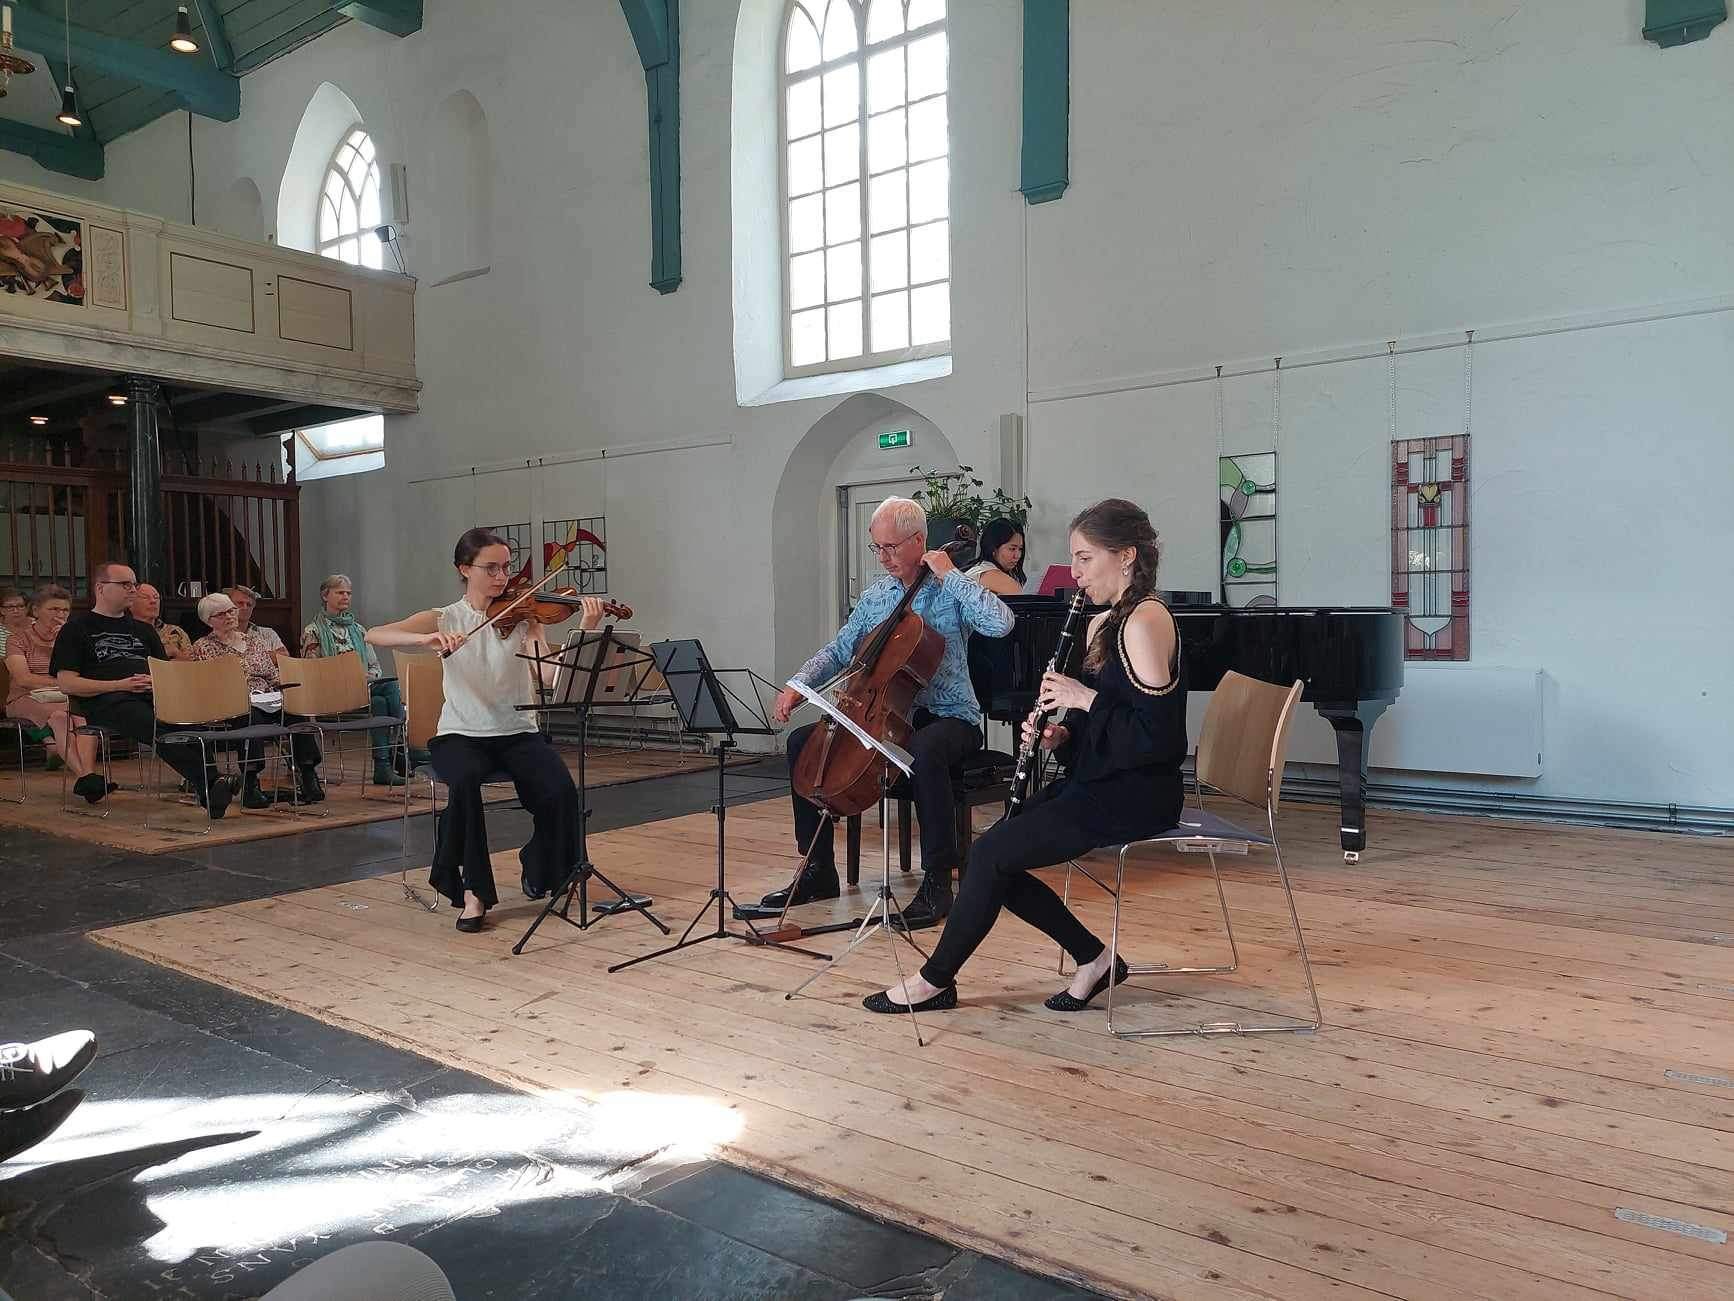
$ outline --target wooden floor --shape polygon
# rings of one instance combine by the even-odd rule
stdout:
[[[360,783],[359,759],[352,752],[346,762],[346,779],[338,783],[336,761],[329,755],[321,768],[328,799],[299,815],[274,809],[245,811],[236,799],[223,819],[213,824],[190,798],[154,800],[146,793],[148,759],[132,758],[114,761],[114,779],[121,789],[109,797],[107,818],[62,811],[61,773],[28,768],[25,803],[12,803],[19,790],[17,768],[0,757],[0,828],[21,827],[146,854],[168,853],[206,846],[297,834],[301,831],[397,819],[403,815],[404,791],[369,785],[364,796]],[[592,746],[587,762],[587,783],[596,788],[711,767],[715,760],[701,752],[689,751],[611,749]],[[425,813],[429,807],[425,781],[410,787],[410,813]],[[489,787],[488,799],[514,799],[509,787]],[[73,796],[75,810],[101,813]],[[576,771],[575,753],[562,746],[569,767]],[[174,773],[164,768],[163,780],[179,784]],[[288,786],[286,775],[276,784]]]
[[[866,1015],[858,1000],[893,975],[889,949],[878,939],[794,1002],[782,994],[814,966],[803,957],[723,941],[610,977],[601,968],[659,941],[639,918],[619,918],[584,934],[563,927],[508,956],[533,905],[503,907],[479,938],[404,903],[396,880],[376,880],[121,927],[100,941],[510,1083],[642,1104],[641,1114],[709,1117],[728,1159],[978,1249],[1123,1296],[1307,1298],[1384,1296],[1546,1301],[1593,1295],[1689,1299],[1734,1296],[1734,900],[1734,842],[1408,815],[1375,815],[1373,851],[1346,867],[1333,841],[1334,808],[1290,806],[1282,825],[1326,1009],[1318,1035],[1128,1043],[1108,1037],[1100,1010],[1070,1017],[1043,1011],[1040,1000],[1060,985],[1052,949],[1007,917],[960,978],[964,1009],[927,1018],[930,1044],[917,1050],[906,1020]],[[596,863],[624,884],[650,891],[677,933],[711,884],[713,822],[703,815],[593,837]],[[1165,856],[1136,868],[1122,948],[1137,961],[1209,958],[1210,890],[1200,861]],[[1262,984],[1280,1007],[1302,1006],[1268,860],[1246,859],[1225,871],[1247,979],[1227,1002]],[[735,810],[728,824],[733,887],[753,897],[789,871],[787,805],[780,799]],[[1125,1005],[1150,1019],[1173,1005],[1142,988]],[[1098,894],[1081,909],[1092,926],[1107,925]]]

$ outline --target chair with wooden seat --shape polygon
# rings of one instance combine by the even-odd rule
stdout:
[[[270,764],[280,764],[290,733],[313,730],[310,725],[251,724],[251,705],[244,666],[237,656],[223,655],[211,659],[171,661],[149,658],[154,716],[149,792],[143,826],[150,827],[150,809],[161,798],[161,749],[166,745],[198,745],[202,764],[209,770],[216,754],[253,741],[283,743],[271,752]],[[212,824],[207,817],[200,834],[209,835]]]
[[[1314,1031],[1323,1024],[1321,1008],[1291,882],[1282,857],[1276,826],[1289,728],[1304,685],[1299,679],[1287,688],[1229,671],[1217,685],[1205,715],[1195,755],[1197,807],[1182,810],[1180,824],[1160,835],[1122,845],[1117,854],[1110,953],[1117,958],[1128,854],[1145,846],[1170,845],[1180,852],[1207,854],[1231,958],[1226,965],[1177,967],[1160,964],[1130,966],[1131,975],[1160,976],[1231,974],[1239,969],[1239,957],[1217,859],[1218,852],[1246,853],[1254,848],[1271,850],[1283,892],[1312,1009],[1311,1020],[1296,1015],[1277,1020],[1209,1020],[1190,1025],[1132,1029],[1116,1024],[1114,986],[1110,983],[1107,1000],[1108,1029],[1117,1037],[1130,1039],[1182,1035],[1260,1034]],[[1247,829],[1204,808],[1204,794],[1207,789],[1259,811],[1264,829]]]
[[[322,751],[327,736],[381,730],[395,731],[399,737],[390,750],[405,753],[407,767],[406,721],[387,715],[372,715],[370,687],[361,657],[353,651],[334,656],[302,659],[287,657],[280,661],[284,715],[305,719],[319,729]],[[366,798],[368,764],[362,763],[361,795]],[[341,774],[344,756],[340,747],[336,750]]]
[[[436,735],[444,704],[443,680],[444,660],[438,655],[394,652],[406,715],[404,722],[406,743],[411,753],[427,751],[430,740]],[[439,787],[443,784],[431,761],[415,766],[403,790],[401,852],[407,859],[409,814],[411,792],[419,782],[427,782],[433,825],[431,855],[437,855],[440,831]],[[429,902],[409,884],[407,860],[400,873],[400,882],[407,898],[430,912],[438,911],[438,904]],[[501,769],[483,777],[483,785],[514,785],[512,777]]]
[[[15,735],[18,759],[18,782],[19,792],[17,796],[0,796],[7,802],[23,804],[27,799],[26,770],[25,766],[26,724],[19,720],[0,714],[0,728],[11,729]],[[0,707],[10,697],[11,674],[4,662],[4,658],[0,656]]]

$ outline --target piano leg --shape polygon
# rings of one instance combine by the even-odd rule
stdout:
[[[1367,742],[1373,724],[1387,703],[1374,701],[1346,707],[1318,706],[1319,713],[1331,723],[1336,735],[1339,759],[1340,818],[1339,823],[1340,841],[1345,862],[1356,863],[1366,845],[1365,798]]]

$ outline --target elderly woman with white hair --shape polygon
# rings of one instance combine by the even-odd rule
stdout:
[[[215,592],[203,597],[197,605],[198,618],[213,630],[193,643],[193,660],[206,660],[232,655],[242,659],[251,700],[250,721],[258,726],[282,721],[281,680],[277,656],[281,647],[280,639],[256,627],[241,631],[238,606],[226,592]],[[299,803],[318,803],[325,798],[316,769],[322,757],[316,735],[295,732],[290,739]],[[242,805],[254,809],[267,807],[275,801],[261,789],[259,777],[264,765],[262,742],[247,741],[244,748]]]
[[[929,683],[914,697],[914,732],[908,747],[915,764],[910,783],[920,828],[923,883],[903,915],[909,926],[931,925],[948,914],[952,899],[951,875],[961,856],[956,834],[951,769],[982,746],[981,712],[970,682],[965,651],[969,632],[997,638],[1010,633],[1015,617],[999,596],[965,577],[945,550],[927,550],[925,511],[916,501],[894,497],[881,502],[869,523],[870,548],[886,574],[866,588],[838,635],[799,670],[796,678],[808,685],[826,684],[848,666],[864,640],[891,614],[910,587],[917,587],[909,607],[945,639],[943,659]],[[741,917],[773,916],[785,907],[839,897],[840,884],[835,865],[833,832],[814,803],[794,794],[797,851],[804,855],[803,866],[791,887],[766,896],[759,905],[736,908]],[[791,771],[817,725],[808,723],[791,734],[787,750]],[[774,717],[785,723],[802,699],[791,687],[778,696]]]
[[[369,688],[371,714],[404,719],[405,712],[397,679],[385,677],[375,647],[366,641],[366,628],[358,623],[352,611],[353,583],[348,575],[331,574],[320,584],[321,611],[304,627],[300,641],[301,658],[318,658],[353,653],[361,658]],[[394,749],[392,729],[381,729],[371,734],[374,766],[373,783],[386,786],[403,786],[406,782],[411,758],[400,749]]]

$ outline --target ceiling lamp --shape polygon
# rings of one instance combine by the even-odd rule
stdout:
[[[0,98],[7,94],[12,75],[27,75],[35,71],[35,66],[30,60],[15,52],[13,45],[13,6],[10,2],[0,5]]]
[[[45,415],[30,415],[29,420],[32,425],[40,427],[45,426],[49,423],[49,418]]]
[[[63,13],[65,44],[65,65],[68,79],[63,88],[60,111],[57,115],[57,121],[70,128],[76,128],[84,123],[78,112],[75,91],[71,81],[72,67],[70,59],[70,27],[69,8],[70,0],[64,0]]]
[[[177,52],[185,54],[193,54],[199,52],[200,46],[192,34],[188,7],[184,4],[179,6],[175,21],[175,31],[169,42],[170,47]]]
[[[119,407],[127,405],[128,399],[125,394],[116,392],[107,395],[107,399],[112,406]]]

